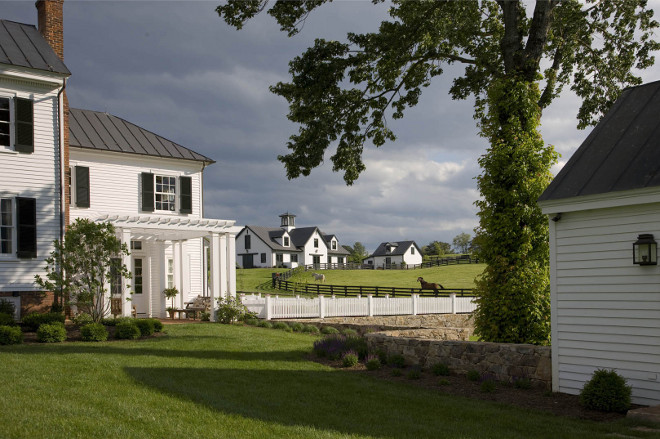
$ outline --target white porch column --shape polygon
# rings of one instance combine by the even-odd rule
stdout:
[[[122,276],[121,295],[122,317],[130,317],[132,314],[132,308],[131,295],[129,291],[130,280],[124,276]],[[119,229],[121,243],[126,245],[130,250],[131,236],[131,229]],[[132,259],[130,255],[122,254],[122,264],[126,266],[131,273],[132,271]]]
[[[235,235],[227,232],[227,260],[228,282],[228,294],[236,298],[236,258],[235,239]]]
[[[227,238],[226,234],[221,234],[223,235],[219,235],[219,250],[218,259],[214,260],[213,263],[215,265],[214,269],[217,269],[220,274],[220,280],[219,285],[220,289],[219,293],[219,297],[226,298],[228,293],[228,285],[229,281],[228,277],[227,260]]]
[[[184,290],[183,292],[184,284],[184,277],[183,273],[184,267],[182,241],[173,241],[173,259],[175,279],[175,285],[179,292],[179,296],[178,299],[175,299],[176,306],[181,309],[184,307],[184,303]]]
[[[215,317],[216,301],[220,296],[221,273],[220,272],[221,267],[217,262],[220,258],[220,235],[217,233],[212,233],[210,242],[211,264],[210,263],[211,269],[211,314],[210,318],[212,322],[215,321]]]
[[[165,255],[166,241],[159,241],[154,244],[156,253],[158,256],[159,277],[158,275],[157,291],[158,297],[154,311],[155,315],[162,318],[167,316],[166,307],[170,305],[166,303],[166,299],[162,292],[167,286],[167,260]]]

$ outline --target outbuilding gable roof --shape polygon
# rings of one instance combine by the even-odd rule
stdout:
[[[281,236],[281,233],[278,234],[278,232],[283,232],[283,230],[279,228],[269,228],[258,226],[250,225],[246,225],[244,229],[238,234],[242,234],[247,229],[248,229],[268,246],[274,250],[290,251],[296,249],[291,247],[285,247],[276,242],[274,238]]]
[[[35,69],[45,71],[57,73],[64,75],[69,76],[71,73],[66,66],[55,53],[48,43],[39,32],[35,26],[6,20],[0,20],[0,64],[4,64]]]
[[[414,241],[399,241],[395,242],[382,242],[370,257],[379,256],[392,256],[401,255],[405,254],[410,247],[414,245],[419,251],[420,249]],[[392,247],[392,251],[390,253],[389,248]]]
[[[70,147],[75,147],[105,151],[110,151],[143,155],[204,162],[208,164],[215,163],[212,159],[153,133],[125,120],[107,113],[71,108],[69,121]]]
[[[626,89],[605,116],[597,125],[540,197],[538,201],[545,201],[660,186],[660,106],[660,80],[652,83]]]

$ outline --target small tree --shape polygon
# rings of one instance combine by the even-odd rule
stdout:
[[[177,288],[175,287],[171,287],[163,290],[163,294],[165,295],[166,299],[171,299],[171,307],[167,309],[170,311],[170,315],[173,319],[174,315],[174,311],[175,307],[174,306],[174,299],[179,292]]]
[[[95,322],[99,322],[110,310],[109,294],[105,287],[112,274],[117,274],[130,279],[131,274],[126,266],[121,263],[121,255],[129,255],[128,247],[115,236],[115,227],[108,223],[95,223],[86,219],[78,219],[66,230],[64,241],[54,240],[54,249],[46,260],[45,277],[35,274],[35,283],[46,291],[62,291],[63,297],[68,298],[69,304],[74,305],[81,311],[89,314]]]
[[[361,242],[355,242],[352,248],[351,255],[350,253],[349,260],[352,262],[360,264],[365,258],[369,256],[369,253]]]
[[[459,253],[463,254],[467,253],[471,245],[471,236],[466,233],[461,233],[453,238],[453,245]]]

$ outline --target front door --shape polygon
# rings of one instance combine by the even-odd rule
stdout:
[[[145,267],[145,259],[139,256],[134,256],[132,259],[132,270],[131,268],[132,278],[130,281],[132,293],[131,302],[135,312],[137,313],[137,317],[148,317],[148,289]]]
[[[243,265],[242,263],[243,268],[247,269],[250,268],[254,268],[253,257],[255,255],[249,254],[244,254],[243,256],[242,254],[242,259]]]

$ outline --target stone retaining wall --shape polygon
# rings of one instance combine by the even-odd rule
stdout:
[[[471,370],[476,370],[483,375],[489,375],[498,381],[511,382],[523,378],[528,378],[534,386],[542,386],[549,389],[551,385],[551,347],[516,344],[507,344],[431,339],[424,337],[431,334],[422,332],[430,330],[398,330],[366,334],[367,343],[370,352],[383,352],[389,355],[403,355],[407,364],[429,368],[438,363],[446,364],[454,374],[466,374]],[[459,330],[458,337],[462,328],[454,328]]]

